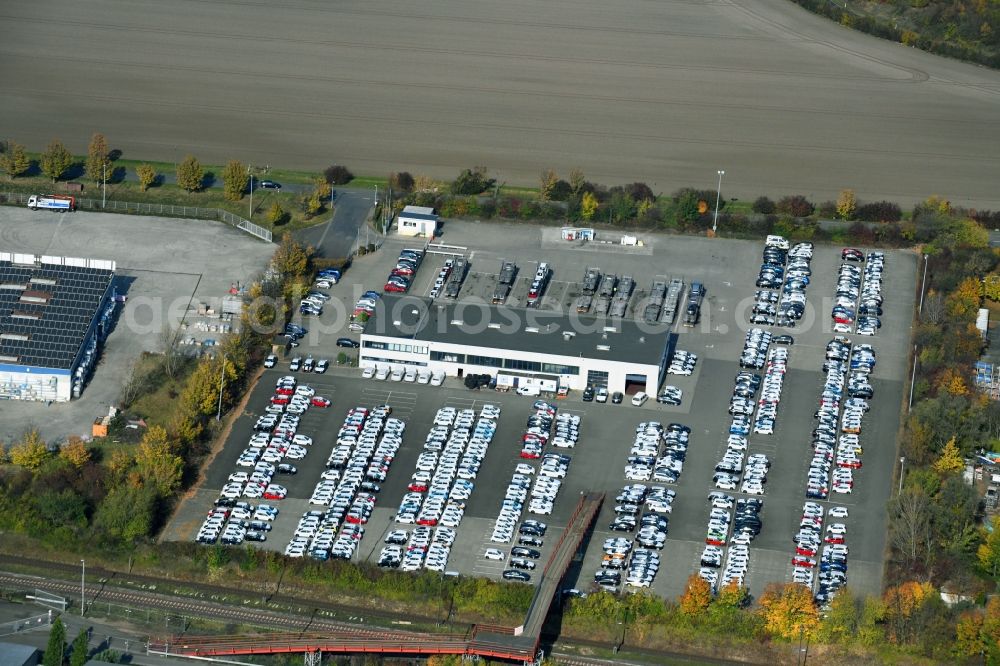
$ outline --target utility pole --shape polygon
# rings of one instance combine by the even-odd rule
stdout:
[[[250,177],[250,204],[249,215],[248,220],[252,220],[253,206],[253,179],[252,164],[250,164],[247,171]]]
[[[922,308],[924,300],[925,289],[926,285],[926,279],[928,263],[928,259],[929,255],[925,254],[923,255],[924,263],[924,267],[922,280],[921,285],[921,291],[918,309],[918,316],[922,315]]]
[[[82,568],[81,573],[81,604],[80,613],[81,617],[84,616],[85,610],[85,559],[80,559]]]
[[[900,470],[900,474],[899,485],[897,494],[901,494],[902,490],[904,474],[905,462],[905,457],[900,457],[900,463],[901,465]]]
[[[106,198],[107,166],[107,162],[103,160],[102,165],[102,211],[106,206]]]

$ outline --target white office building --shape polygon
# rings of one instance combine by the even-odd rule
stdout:
[[[435,234],[438,223],[438,216],[434,213],[433,208],[408,205],[397,215],[397,234],[405,236],[421,236],[430,238]]]
[[[606,387],[610,392],[634,393],[641,390],[655,396],[664,375],[675,340],[664,326],[643,326],[639,322],[559,314],[549,312],[498,307],[460,302],[445,304],[413,296],[385,296],[361,336],[360,366],[422,367],[458,378],[472,374],[488,374],[495,378],[498,387],[538,386],[542,391],[555,391],[559,386],[579,391],[589,385]]]

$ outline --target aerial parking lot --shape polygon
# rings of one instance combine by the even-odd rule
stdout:
[[[541,262],[551,273],[536,309],[556,311],[577,303],[587,266],[635,279],[635,291],[625,307],[626,318],[643,318],[640,303],[657,277],[705,285],[701,317],[694,326],[669,325],[678,349],[690,354],[661,384],[678,388],[679,406],[625,396],[621,403],[584,399],[581,391],[541,397],[556,410],[535,407],[538,397],[466,387],[462,380],[449,376],[440,387],[418,381],[364,378],[360,369],[332,367],[324,374],[290,371],[288,358],[267,370],[198,493],[177,515],[165,538],[193,540],[248,447],[259,419],[275,401],[277,380],[292,375],[304,406],[293,431],[312,439],[293,459],[271,458],[281,499],[239,498],[278,507],[279,514],[261,531],[267,540],[257,545],[284,552],[292,541],[317,538],[327,507],[309,503],[324,472],[331,493],[345,492],[339,522],[327,524],[321,544],[351,543],[350,559],[401,564],[409,547],[434,554],[427,561],[440,571],[497,578],[516,570],[534,584],[582,491],[601,491],[607,495],[581,561],[571,569],[564,586],[588,591],[599,581],[618,590],[642,586],[667,597],[679,596],[690,574],[715,567],[721,578],[736,579],[758,596],[768,582],[800,580],[816,587],[821,574],[847,567],[792,539],[817,509],[803,506],[808,498],[822,508],[820,544],[850,554],[849,584],[853,590],[878,591],[885,543],[885,503],[890,493],[916,275],[914,255],[889,250],[877,275],[882,301],[874,336],[834,332],[831,311],[844,312],[843,256],[839,247],[816,246],[808,262],[803,315],[791,328],[749,321],[761,313],[758,281],[764,242],[656,236],[634,252],[583,244],[552,245],[536,227],[449,223],[445,240],[460,255],[427,253],[411,281],[410,294],[429,295],[442,266],[460,256],[470,264],[458,301],[490,301],[503,262],[516,262],[519,269],[506,305],[523,308]],[[843,432],[853,437],[850,452],[839,448],[826,497],[805,497],[815,472],[817,417],[832,376],[829,342],[840,334],[846,341],[843,376],[844,408]],[[360,259],[328,293],[347,309],[365,290],[378,290],[400,249],[423,244],[392,239],[376,256]],[[330,306],[323,314],[300,320],[310,330],[293,353],[332,359],[340,349],[335,339],[351,334]],[[344,490],[345,466],[336,478],[327,469],[340,432],[344,456],[360,455],[364,472]],[[716,486],[721,460],[741,463],[744,476],[730,489]],[[755,404],[766,397],[742,436],[731,406]],[[861,301],[872,294],[876,271],[863,269],[871,255],[862,247]],[[761,396],[746,388],[754,382],[733,383],[741,371],[761,376]],[[723,541],[707,557],[719,563],[703,568],[707,547],[721,531]],[[867,354],[865,343],[878,362],[859,370],[858,356]],[[777,310],[795,299],[785,293],[774,297]],[[295,465],[296,474],[278,474],[277,464]],[[351,415],[389,405],[392,413]],[[311,404],[314,397],[330,399],[328,408]],[[737,536],[741,528],[755,532],[755,538]],[[531,519],[546,525],[520,529]],[[736,389],[752,398],[735,400]],[[215,521],[223,535],[225,519]]]

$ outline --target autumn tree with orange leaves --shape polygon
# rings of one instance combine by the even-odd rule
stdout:
[[[797,583],[770,583],[760,600],[760,613],[764,620],[766,630],[773,635],[789,639],[795,639],[803,636],[814,637],[820,621],[817,609],[813,601],[810,589]]]
[[[696,573],[689,577],[685,590],[680,599],[680,609],[685,615],[692,616],[699,616],[705,613],[708,609],[712,601],[712,595],[711,588],[708,582]]]

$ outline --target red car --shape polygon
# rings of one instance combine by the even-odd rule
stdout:
[[[286,405],[290,402],[290,398],[286,395],[274,395],[270,400],[271,404],[278,405]]]
[[[828,534],[824,539],[825,543],[830,544],[842,544],[846,542],[843,535]]]
[[[526,459],[537,459],[541,457],[541,454],[537,452],[529,450],[522,450],[520,453],[520,457]]]
[[[294,394],[294,388],[290,387],[280,387],[276,389],[275,393],[278,395],[290,396]]]
[[[387,283],[384,287],[384,292],[397,292],[401,293],[406,291],[406,288],[400,285],[392,283]]]
[[[428,487],[426,483],[422,482],[418,482],[414,481],[408,485],[408,490],[415,492],[423,492],[427,491]]]
[[[331,401],[327,398],[320,396],[314,396],[311,400],[311,405],[318,407],[328,407],[331,405]]]
[[[797,556],[792,558],[792,565],[796,567],[802,567],[811,568],[816,566],[816,562],[812,558]]]
[[[269,500],[281,500],[285,498],[285,495],[280,493],[276,493],[272,491],[265,491],[262,498]]]
[[[423,526],[436,526],[439,520],[435,518],[421,518],[416,521],[417,524]]]
[[[796,554],[802,556],[810,557],[814,557],[817,552],[815,548],[810,546],[800,546],[802,545],[796,547]]]
[[[862,467],[862,462],[858,459],[853,459],[851,460],[842,460],[837,463],[839,467],[848,468],[858,469]]]
[[[713,546],[724,546],[725,542],[722,540],[714,538],[705,538],[705,544]]]

